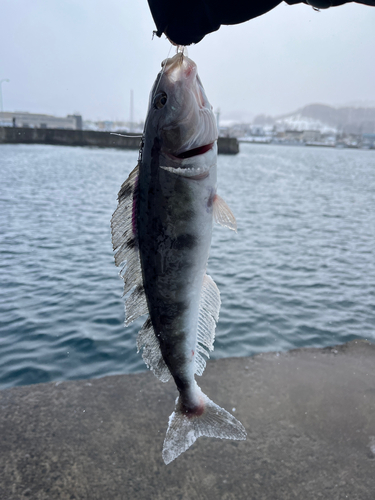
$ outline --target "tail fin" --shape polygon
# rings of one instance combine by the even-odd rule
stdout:
[[[217,405],[201,392],[201,396],[204,401],[204,411],[199,415],[186,415],[180,408],[179,397],[176,402],[176,408],[169,418],[169,424],[164,442],[162,455],[165,463],[168,464],[189,448],[200,436],[205,436],[225,439],[242,440],[246,440],[246,431],[242,424],[229,413],[225,410]]]

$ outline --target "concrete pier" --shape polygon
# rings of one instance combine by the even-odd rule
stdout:
[[[86,130],[52,129],[46,128],[0,127],[0,144],[42,144],[72,146],[86,146],[107,147],[127,149],[139,150],[140,146],[140,141],[139,134],[132,134],[128,137],[113,135],[109,132],[105,132]],[[239,144],[236,138],[219,137],[218,142],[218,154],[237,154],[239,151]]]
[[[219,137],[218,140],[218,154],[225,154],[234,155],[239,153],[239,143],[237,139],[238,138],[228,137]]]
[[[112,135],[108,132],[104,132],[88,130],[80,130],[60,129],[38,128],[0,127],[0,143],[15,144],[42,144],[72,146],[86,146],[109,147],[132,149],[138,150],[140,146],[140,141],[139,134],[132,137],[124,137]]]
[[[162,384],[150,372],[134,375],[111,376],[100,379],[35,385],[0,391],[0,500],[79,500],[146,500],[218,500],[317,500],[373,500],[375,496],[375,345],[361,339],[340,346],[323,349],[302,349],[279,354],[270,353],[248,358],[234,358],[208,362],[206,371],[198,381],[205,393],[218,404],[233,412],[247,429],[248,439],[242,442],[202,438],[167,467],[162,461],[161,452],[169,415],[173,410],[176,391],[173,383]]]

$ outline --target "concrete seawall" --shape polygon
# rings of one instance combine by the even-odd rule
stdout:
[[[373,500],[375,496],[375,345],[359,340],[334,348],[297,350],[286,353],[270,353],[248,358],[234,358],[208,362],[207,369],[199,383],[212,400],[234,413],[247,429],[248,439],[243,442],[201,438],[187,451],[166,467],[162,461],[161,452],[169,415],[173,410],[176,391],[173,383],[162,384],[150,373],[105,377],[101,379],[42,384],[0,391],[0,500],[125,500],[187,500],[193,498],[201,500],[318,500]]]
[[[139,150],[140,144],[140,139],[138,136],[130,137],[124,137],[112,135],[108,132],[102,132],[86,130],[53,129],[43,128],[34,128],[0,127],[0,144],[17,144],[21,143],[26,144],[44,144],[74,146],[88,146],[107,147],[128,149]],[[239,151],[239,145],[237,139],[233,138],[219,138],[218,143],[218,150],[219,154],[237,154]]]

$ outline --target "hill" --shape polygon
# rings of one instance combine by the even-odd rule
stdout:
[[[311,104],[290,113],[274,117],[259,115],[254,119],[254,125],[265,125],[284,124],[290,128],[298,130],[309,129],[314,130],[320,130],[324,129],[351,134],[375,134],[375,108],[351,107],[342,107],[338,108],[322,104]]]

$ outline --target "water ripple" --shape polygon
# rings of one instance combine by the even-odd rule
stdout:
[[[375,341],[375,176],[373,151],[365,151],[242,145],[240,154],[234,157],[219,156],[218,173],[219,192],[237,216],[238,234],[219,227],[215,228],[208,270],[220,288],[222,303],[213,357],[244,356],[271,350],[284,350],[305,346],[323,347],[362,337]],[[141,319],[125,329],[121,281],[113,261],[110,233],[110,218],[116,207],[117,191],[137,161],[137,152],[33,145],[0,145],[0,182],[0,388],[50,381],[104,376],[109,374],[138,372],[146,369],[141,357],[136,351],[136,334],[142,323]]]

